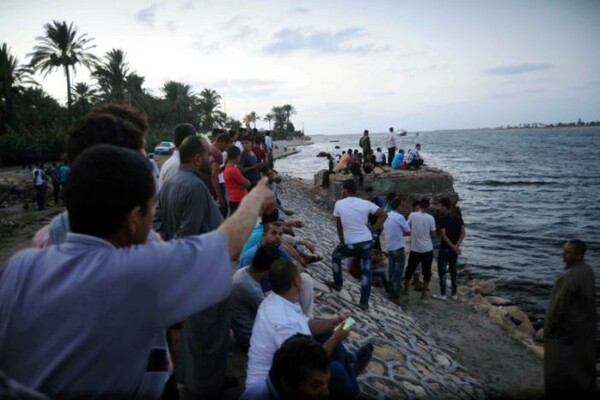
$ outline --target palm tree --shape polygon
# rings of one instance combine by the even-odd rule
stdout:
[[[286,123],[289,124],[290,122],[290,116],[296,114],[296,110],[295,109],[292,105],[288,104],[285,104],[285,105],[281,107],[282,111],[285,113],[286,119]]]
[[[272,108],[272,112],[274,117],[274,130],[283,130],[285,126],[286,120],[286,114],[283,109],[284,108],[279,106],[275,106]]]
[[[7,126],[14,126],[14,119],[13,96],[18,89],[18,83],[31,83],[36,84],[31,77],[32,70],[26,66],[20,66],[17,58],[10,54],[10,50],[5,42],[0,49],[0,94],[4,99],[4,119]],[[4,123],[0,124],[0,130],[4,130]]]
[[[246,124],[247,128],[250,128],[250,124],[253,124],[255,129],[256,127],[256,120],[261,118],[259,117],[258,117],[255,111],[252,111],[244,117],[244,121]]]
[[[216,109],[220,107],[221,96],[214,90],[205,88],[200,94],[198,105],[200,117],[201,122],[203,131],[207,132],[213,129],[215,122],[215,117],[218,110]]]
[[[125,60],[125,53],[120,49],[113,49],[107,52],[102,63],[97,65],[92,75],[97,81],[105,101],[119,101],[125,99],[125,94],[126,80],[129,73],[128,63]]]
[[[149,96],[146,92],[142,86],[143,86],[145,78],[141,76],[134,72],[128,74],[125,80],[125,91],[127,96],[130,103],[131,104],[143,111],[147,114],[150,114],[151,110],[151,102]]]
[[[196,99],[195,95],[192,91],[191,86],[180,82],[172,81],[168,81],[163,86],[162,90],[165,95],[165,100],[170,104],[171,112],[175,115],[176,123],[189,122],[189,115],[192,107]]]
[[[268,113],[264,116],[263,121],[270,123],[269,124],[269,130],[271,130],[271,122],[274,118],[274,114],[272,113]]]
[[[74,101],[75,114],[78,116],[82,116],[89,112],[93,105],[99,101],[98,94],[96,89],[83,82],[80,82],[75,85],[73,89]]]
[[[44,25],[45,35],[36,37],[39,42],[28,55],[31,56],[30,65],[34,70],[42,72],[46,76],[52,71],[58,68],[63,68],[67,81],[67,105],[70,114],[71,102],[72,102],[71,93],[71,83],[70,70],[72,67],[75,74],[77,64],[81,64],[90,70],[98,59],[88,51],[96,46],[89,44],[93,39],[86,34],[78,35],[78,28],[72,23],[68,25],[65,21],[61,22],[56,20]]]

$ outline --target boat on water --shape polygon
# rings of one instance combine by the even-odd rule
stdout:
[[[339,140],[335,139],[337,140],[331,140],[328,142],[339,142]]]
[[[403,129],[398,129],[397,132],[396,132],[398,136],[405,136],[407,135],[407,131]]]

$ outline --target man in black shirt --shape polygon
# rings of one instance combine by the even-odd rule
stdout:
[[[433,294],[433,298],[444,301],[447,299],[446,294],[446,273],[448,267],[451,279],[451,296],[452,300],[457,300],[457,259],[461,252],[460,246],[464,239],[466,234],[463,220],[461,216],[451,211],[451,201],[447,198],[442,198],[440,201],[438,227],[438,231],[441,241],[438,257],[438,272],[440,284],[440,295]]]

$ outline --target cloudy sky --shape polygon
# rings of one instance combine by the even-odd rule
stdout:
[[[45,23],[54,19],[74,22],[80,31],[94,38],[94,53],[101,56],[114,47],[125,50],[130,69],[147,78],[145,87],[158,96],[164,81],[175,80],[190,84],[197,93],[207,86],[222,94],[225,111],[239,119],[252,110],[262,117],[273,105],[293,104],[299,112],[292,120],[298,129],[304,125],[307,134],[336,134],[362,132],[363,128],[382,133],[390,126],[412,131],[488,127],[529,122],[588,121],[600,118],[600,1],[508,1],[295,0],[237,0],[101,1],[73,0],[0,0],[0,42],[6,41],[20,61],[24,63]],[[60,70],[40,79],[45,90],[62,102],[66,99],[65,78]],[[87,70],[78,69],[74,82],[89,81]]]

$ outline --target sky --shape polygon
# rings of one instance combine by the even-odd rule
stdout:
[[[223,110],[238,119],[252,111],[263,117],[275,105],[292,104],[297,110],[291,121],[307,134],[340,134],[387,131],[389,127],[411,131],[484,128],[538,122],[600,121],[600,1],[507,0],[499,1],[307,0],[237,0],[101,1],[73,0],[0,0],[0,42],[6,42],[15,56],[24,64],[45,24],[53,20],[73,22],[81,32],[95,39],[93,53],[100,57],[115,47],[124,50],[130,69],[145,77],[145,89],[160,97],[163,84],[170,79],[191,85],[196,94],[205,88],[215,89],[223,98]],[[66,97],[66,81],[62,70],[37,79],[48,93],[64,104]],[[87,69],[78,68],[73,82],[91,82]],[[266,121],[257,125],[268,128]]]

